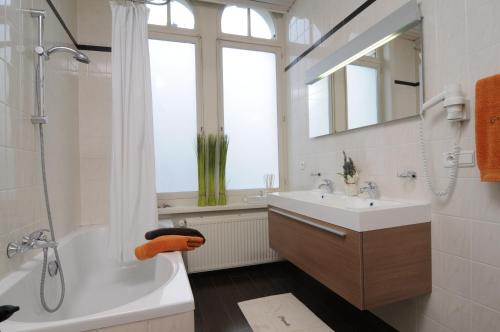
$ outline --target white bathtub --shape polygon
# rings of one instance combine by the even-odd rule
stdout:
[[[41,306],[39,297],[40,275],[42,258],[41,254],[17,271],[0,280],[0,304],[18,305],[21,309],[8,320],[0,324],[0,332],[17,331],[45,331],[56,332],[85,331],[139,322],[135,330],[148,332],[153,320],[162,319],[161,326],[181,324],[177,322],[168,322],[168,318],[174,319],[179,316],[190,327],[184,327],[181,331],[190,331],[193,327],[194,300],[181,255],[177,252],[160,254],[154,259],[122,267],[107,258],[105,249],[106,237],[106,230],[105,226],[81,228],[60,240],[60,253],[66,284],[66,294],[63,305],[58,312],[51,314],[44,311]],[[52,278],[47,275],[46,291],[48,304],[52,306],[56,303],[59,290],[59,275]]]

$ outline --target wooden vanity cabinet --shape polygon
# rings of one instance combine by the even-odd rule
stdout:
[[[269,232],[270,246],[288,260],[358,308],[364,310],[399,301],[431,292],[431,237],[430,222],[418,224],[364,232],[358,232],[273,207],[269,212]]]

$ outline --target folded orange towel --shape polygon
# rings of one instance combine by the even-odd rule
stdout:
[[[477,159],[482,181],[500,181],[500,74],[479,80],[476,84],[476,109],[475,111],[476,121],[475,125],[476,139]]]
[[[201,246],[205,240],[200,237],[187,236],[173,235],[166,235],[164,236],[160,236],[142,245],[135,248],[135,256],[140,260],[145,260],[153,257],[162,252],[181,251],[189,251]]]

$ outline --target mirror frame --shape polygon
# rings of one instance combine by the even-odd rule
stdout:
[[[400,36],[406,31],[420,24],[422,33],[420,56],[421,56],[418,71],[420,87],[418,97],[418,102],[421,106],[424,95],[424,40],[423,42],[424,29],[423,20],[417,0],[410,0],[410,1],[380,21],[345,45],[334,52],[306,71],[306,85],[313,84],[322,79],[329,79],[333,89],[332,74],[352,63],[358,60],[365,55],[390,42]],[[355,130],[407,119],[418,117],[418,114],[408,116],[356,128],[341,130],[337,130],[335,123],[336,116],[335,107],[332,102],[332,96],[329,97],[331,112],[330,116],[331,126],[332,127],[331,134],[339,134]],[[326,134],[318,137],[326,136],[330,134]],[[312,139],[316,137],[308,137]]]
[[[371,27],[315,65],[306,71],[306,84],[309,85],[330,75],[339,69],[351,63],[359,58],[398,37],[401,33],[415,25],[422,22],[422,18],[417,0],[410,0],[410,1]]]

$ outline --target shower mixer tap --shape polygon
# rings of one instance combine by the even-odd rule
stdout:
[[[23,236],[22,241],[13,241],[8,244],[7,249],[7,257],[11,258],[17,254],[26,252],[30,250],[36,249],[55,248],[58,246],[58,242],[49,240],[47,234],[50,230],[45,229],[35,231],[28,235]]]

